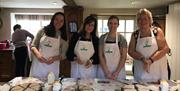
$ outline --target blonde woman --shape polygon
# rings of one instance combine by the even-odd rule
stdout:
[[[159,80],[163,79],[167,80],[168,78],[167,63],[167,59],[165,54],[169,51],[169,48],[166,42],[163,31],[159,28],[155,27],[152,27],[152,21],[153,23],[152,15],[150,11],[146,9],[140,9],[137,14],[137,20],[138,30],[136,31],[132,34],[129,46],[128,54],[134,59],[134,76],[136,80],[141,80],[149,82],[156,82]]]

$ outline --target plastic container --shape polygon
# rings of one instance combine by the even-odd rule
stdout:
[[[48,84],[53,84],[55,80],[55,76],[53,72],[49,72],[48,74],[47,81],[48,79]]]
[[[6,43],[0,43],[0,49],[5,49],[6,47]]]
[[[160,85],[161,91],[168,91],[169,89],[169,85],[167,81],[165,80],[161,80]]]

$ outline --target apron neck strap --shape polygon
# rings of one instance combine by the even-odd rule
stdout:
[[[150,28],[151,36],[151,37],[155,37],[153,32],[153,28]],[[141,32],[139,31],[138,38],[139,40],[141,33]]]
[[[116,31],[116,44],[118,44],[118,33]]]
[[[155,37],[153,30],[154,32],[154,28],[151,27],[150,32],[151,30],[151,37]]]
[[[116,44],[118,44],[118,33],[116,31]],[[107,38],[109,34],[108,32],[104,39],[104,43],[105,43]]]

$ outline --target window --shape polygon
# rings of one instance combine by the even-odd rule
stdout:
[[[135,23],[135,16],[118,16],[120,20],[119,19],[119,24],[120,24],[117,30],[117,32],[122,34],[126,39],[128,43],[129,44],[132,32],[134,31]],[[102,16],[98,17],[98,34],[99,38],[101,35],[107,33],[105,32],[109,32],[107,25],[108,19],[108,17],[107,16]]]
[[[28,31],[34,35],[35,37],[38,31],[39,30],[45,26],[49,24],[52,16],[51,14],[49,15],[43,15],[29,14],[31,15],[23,14],[14,14],[14,19],[11,19],[15,21],[11,24],[14,24],[11,26],[14,26],[16,24],[20,24],[23,30],[24,29]],[[10,32],[13,33],[13,30]]]

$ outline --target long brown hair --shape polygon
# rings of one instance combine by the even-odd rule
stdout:
[[[59,29],[61,33],[61,38],[65,40],[67,40],[66,27],[65,22],[65,18],[64,13],[60,12],[56,12],[52,17],[49,25],[48,25],[44,27],[45,33],[46,35],[51,37],[55,37],[56,33],[54,23],[55,17],[58,15],[62,15],[64,18],[64,22],[63,26]]]
[[[91,33],[92,36],[96,36],[97,24],[97,19],[93,16],[91,15],[87,17],[86,18],[84,21],[83,27],[80,33],[83,37],[85,37],[86,31],[85,30],[85,26],[90,23],[93,22],[95,22],[94,27],[94,29]]]

